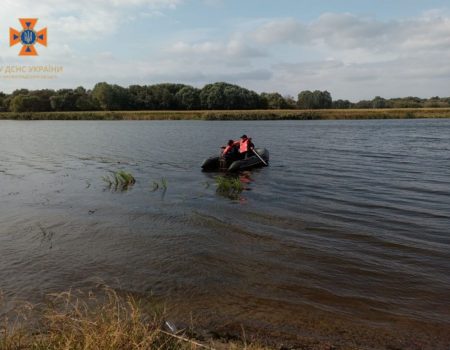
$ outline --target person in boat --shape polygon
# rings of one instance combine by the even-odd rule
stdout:
[[[255,146],[252,141],[252,138],[248,138],[248,146],[247,157],[252,156],[254,155],[253,151],[255,147]]]
[[[249,157],[253,155],[253,151],[254,145],[252,142],[252,139],[247,137],[248,136],[244,134],[239,141],[235,142],[239,145],[239,153],[240,159],[244,159]]]
[[[237,145],[235,141],[231,140],[229,140],[226,147],[224,147],[224,148],[221,155],[224,159],[229,160],[236,159],[237,153]]]

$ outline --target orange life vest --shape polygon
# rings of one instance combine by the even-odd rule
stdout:
[[[244,153],[248,151],[248,139],[245,139],[240,141],[239,150],[240,153]]]
[[[225,155],[226,155],[231,151],[234,146],[226,146],[222,154]]]

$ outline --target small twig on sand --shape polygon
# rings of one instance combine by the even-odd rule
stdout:
[[[162,333],[170,336],[183,341],[188,342],[199,347],[211,350],[216,350],[210,346],[205,345],[194,341],[190,339],[177,335],[161,330],[158,330]]]

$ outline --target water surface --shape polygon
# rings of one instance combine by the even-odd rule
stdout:
[[[241,324],[250,332],[297,341],[318,337],[339,344],[363,344],[374,347],[384,347],[445,349],[450,343],[450,120],[389,120],[385,121],[307,121],[263,122],[145,121],[120,122],[58,121],[0,121],[0,288],[7,296],[39,301],[45,294],[70,288],[86,288],[99,279],[118,289],[143,295],[152,294],[165,299],[174,320],[181,324],[192,319],[197,327],[223,334],[241,332]],[[215,194],[214,174],[200,172],[202,158],[218,152],[218,146],[243,133],[251,135],[256,145],[267,147],[271,154],[270,167],[239,175],[247,188],[238,201]],[[131,171],[137,179],[136,185],[126,193],[107,190],[101,177],[118,168]],[[152,191],[153,182],[167,179],[167,191]]]

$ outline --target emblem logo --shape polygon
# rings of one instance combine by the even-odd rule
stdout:
[[[37,18],[20,18],[19,20],[22,26],[22,31],[19,31],[13,28],[10,28],[10,47],[20,43],[23,44],[18,56],[37,56],[38,54],[36,50],[35,45],[37,43],[44,46],[47,46],[47,28],[44,28],[36,32],[34,28],[38,20]]]

